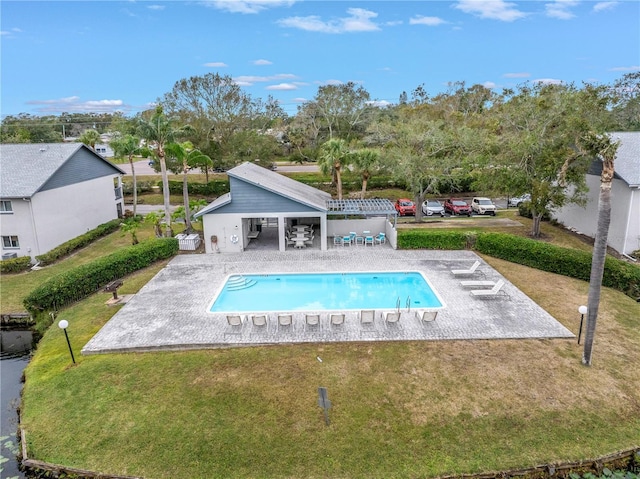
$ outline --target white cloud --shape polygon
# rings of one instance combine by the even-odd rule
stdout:
[[[576,0],[556,0],[552,3],[545,4],[545,7],[547,16],[563,20],[567,20],[575,17],[575,15],[570,9],[578,5],[580,1]]]
[[[502,0],[459,0],[455,7],[463,12],[476,15],[482,18],[492,19],[509,22],[525,17],[529,14],[518,10],[516,4]]]
[[[485,81],[487,82],[482,83],[482,87],[483,86],[488,89],[492,89],[496,88],[497,84],[496,83],[489,81]]]
[[[308,101],[306,98],[299,97],[295,97],[297,98],[292,99],[292,102],[297,103],[304,103]]]
[[[246,86],[253,85],[254,83],[265,82],[277,81],[286,80],[294,80],[298,78],[295,74],[277,74],[276,75],[266,76],[261,76],[243,75],[232,78],[234,79],[232,80],[238,84],[248,85]]]
[[[434,17],[424,16],[419,15],[410,19],[409,24],[412,25],[418,25],[437,26],[448,22],[438,17]]]
[[[145,8],[147,8],[151,10],[156,10],[160,11],[165,9],[165,6],[163,5],[150,5]]]
[[[10,36],[15,33],[22,33],[22,30],[19,28],[13,28],[9,30],[4,30],[0,31],[0,36]]]
[[[132,107],[126,104],[121,100],[108,100],[110,99],[96,100],[80,101],[80,97],[75,96],[49,100],[35,100],[27,101],[26,104],[40,106],[35,110],[42,113],[82,112],[102,112],[107,113],[119,111],[131,111]]]
[[[281,84],[267,86],[265,90],[287,91],[295,90],[299,89],[297,85],[292,83],[279,83]]]
[[[530,73],[524,72],[514,72],[510,73],[507,73],[503,75],[506,78],[526,78],[530,77]]]
[[[337,34],[351,32],[358,32],[377,31],[381,28],[372,19],[378,17],[377,13],[361,8],[350,8],[346,11],[349,16],[332,20],[324,21],[318,16],[296,17],[289,17],[276,21],[280,26],[285,27],[295,28],[303,30],[324,33]]]
[[[640,66],[630,66],[626,67],[614,67],[608,70],[610,71],[629,72],[631,72],[640,71]]]
[[[271,61],[264,59],[259,59],[252,62],[255,65],[260,65],[258,66],[267,65],[271,65],[272,63]]]
[[[383,108],[392,105],[392,103],[386,100],[374,100],[372,101],[368,101],[367,104],[376,107],[378,107]]]
[[[544,78],[540,78],[542,79],[537,79],[533,80],[533,83],[552,84],[558,85],[563,83],[563,81],[558,79]]]
[[[214,68],[221,67],[227,67],[228,65],[223,62],[206,62],[208,63],[204,63],[203,66],[208,67],[216,67]]]
[[[288,7],[294,4],[296,0],[206,0],[201,3],[206,6],[234,13],[255,14],[270,8]]]
[[[602,1],[604,2],[599,2],[594,5],[593,7],[593,11],[595,12],[599,12],[612,9],[620,3],[617,1]]]

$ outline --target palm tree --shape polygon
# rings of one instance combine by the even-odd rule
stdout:
[[[342,168],[348,164],[350,154],[345,141],[341,139],[330,139],[321,146],[319,158],[319,165],[323,174],[329,174],[334,171],[336,178],[338,200],[342,200],[342,187],[341,174]]]
[[[171,221],[169,184],[167,172],[165,146],[169,143],[174,142],[177,137],[186,132],[189,127],[185,126],[178,128],[174,128],[170,119],[164,114],[162,106],[158,105],[150,120],[141,119],[138,127],[138,131],[141,137],[147,141],[147,146],[155,148],[155,154],[159,161],[162,177],[165,220],[165,236],[169,237],[172,236]]]
[[[191,219],[188,190],[188,183],[187,176],[190,169],[196,165],[209,164],[213,163],[209,157],[193,147],[192,143],[188,141],[181,143],[171,143],[167,144],[165,149],[166,153],[172,156],[182,162],[183,178],[183,196],[185,219],[185,233],[189,234],[193,231]]]
[[[148,148],[140,146],[140,139],[136,136],[129,134],[122,136],[118,136],[108,143],[113,150],[116,157],[127,157],[131,168],[131,172],[133,180],[133,216],[136,217],[137,201],[137,179],[134,166],[133,157],[136,155],[140,155],[146,157],[150,155]]]
[[[595,333],[607,248],[607,241],[611,215],[611,190],[614,173],[614,162],[619,143],[614,141],[607,135],[599,135],[591,133],[584,138],[584,142],[587,149],[599,155],[602,160],[602,168],[599,198],[597,227],[593,251],[587,305],[588,309],[587,316],[587,323],[582,362],[586,366],[591,366],[593,344]]]
[[[100,140],[100,135],[97,130],[89,129],[84,131],[78,139],[81,142],[89,146],[95,151],[95,147],[96,143]]]
[[[377,167],[379,159],[379,151],[374,149],[366,148],[357,150],[352,153],[352,160],[357,172],[361,175],[362,181],[361,199],[364,199],[367,187],[368,180],[372,175],[373,170]]]

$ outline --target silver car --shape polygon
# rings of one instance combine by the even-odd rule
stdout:
[[[520,196],[514,197],[509,198],[508,206],[518,207],[520,204],[526,201],[530,201],[531,197],[529,193],[527,193]]]
[[[443,217],[445,213],[443,205],[437,200],[425,200],[422,205],[422,211],[424,215],[428,216],[439,215]]]

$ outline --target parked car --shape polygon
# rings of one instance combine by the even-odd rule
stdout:
[[[435,200],[425,200],[422,205],[422,211],[424,215],[431,216],[436,215],[444,216],[445,214],[444,207],[439,201]]]
[[[508,204],[508,206],[518,207],[522,203],[526,201],[530,201],[532,196],[528,193],[527,193],[520,196],[513,197],[509,199]]]
[[[472,211],[470,205],[463,200],[456,198],[450,198],[444,201],[444,210],[452,215],[460,215],[465,214],[471,217]]]
[[[473,197],[471,205],[472,211],[477,214],[483,215],[487,214],[495,216],[496,214],[496,207],[493,203],[489,198],[481,197]]]
[[[415,204],[411,200],[404,198],[396,200],[395,207],[396,210],[400,216],[415,215],[416,209]]]

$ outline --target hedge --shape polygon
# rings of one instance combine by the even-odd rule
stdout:
[[[88,245],[94,241],[115,231],[119,228],[122,221],[121,219],[114,219],[95,228],[87,232],[60,245],[44,254],[36,256],[36,260],[43,265],[48,265]]]
[[[178,253],[178,240],[174,238],[155,238],[136,245],[123,248],[111,254],[75,268],[51,278],[32,291],[23,301],[25,308],[30,312],[47,311],[56,310],[63,306],[85,298],[102,288],[111,281],[118,279],[146,267],[159,260],[168,258]]]
[[[27,255],[28,256],[24,256],[1,261],[0,264],[0,273],[16,273],[25,271],[29,269],[31,265],[31,257]]]
[[[190,194],[206,196],[213,196],[218,197],[230,191],[229,182],[228,180],[213,180],[207,183],[188,183],[188,193]],[[180,195],[183,193],[183,181],[169,181],[169,190],[171,194]],[[162,192],[162,181],[158,181],[158,185]]]
[[[432,231],[421,229],[413,229],[409,230],[399,230],[397,240],[399,249],[418,249],[425,248],[429,249],[456,250],[465,249],[468,245],[469,234],[464,232],[456,231]]]
[[[534,268],[583,280],[589,282],[592,260],[592,256],[590,252],[561,247],[539,241],[512,235],[499,233],[478,233],[476,240],[475,249],[481,253]],[[602,286],[610,287],[623,292],[634,299],[640,298],[640,267],[608,256],[605,260],[605,267]]]

